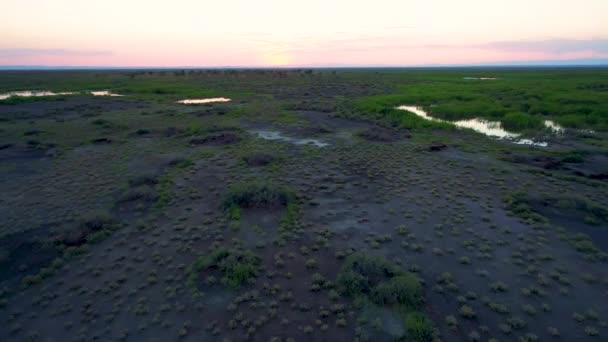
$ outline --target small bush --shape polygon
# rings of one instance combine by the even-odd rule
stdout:
[[[396,266],[385,259],[381,257],[368,256],[361,253],[356,253],[349,256],[346,260],[337,278],[337,288],[344,295],[357,298],[369,300],[379,305],[387,305],[396,307],[402,313],[421,307],[424,300],[422,286],[414,274],[402,271]]]
[[[268,207],[285,206],[295,201],[295,195],[289,190],[283,187],[265,183],[253,182],[255,183],[246,183],[233,186],[225,196],[223,204],[225,211],[235,205],[242,208],[255,207]]]
[[[423,303],[422,288],[417,278],[411,274],[407,274],[395,277],[388,281],[380,284],[374,289],[372,296],[375,302],[383,304],[401,304],[413,308],[419,307]]]
[[[101,237],[105,237],[118,227],[113,217],[108,212],[94,212],[82,218],[79,224],[65,227],[58,228],[53,230],[53,238],[54,242],[60,245],[71,246],[78,246],[82,245],[88,241],[94,242],[99,241]]]
[[[240,207],[236,205],[232,205],[227,209],[227,213],[230,220],[237,221],[239,221],[241,217],[241,209]]]
[[[201,272],[211,272],[216,271],[221,274],[221,283],[230,288],[238,288],[257,276],[261,262],[260,258],[250,251],[246,250],[227,249],[223,248],[216,250],[209,255],[201,257],[191,266],[189,280],[188,278],[189,285],[195,288]]]
[[[371,295],[375,287],[381,283],[387,281],[396,276],[404,274],[400,270],[391,263],[385,259],[380,257],[373,257],[360,253],[356,253],[347,258],[337,278],[337,282],[340,290],[344,295],[357,297],[361,295],[366,296]]]
[[[407,341],[424,342],[430,342],[434,341],[434,330],[432,322],[427,316],[421,313],[417,312],[413,312],[408,314],[405,321],[405,325],[407,332]]]

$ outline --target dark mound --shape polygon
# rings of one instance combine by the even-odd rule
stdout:
[[[99,138],[92,140],[92,143],[95,144],[108,144],[112,143],[112,140],[108,138]]]
[[[215,133],[202,137],[192,138],[189,143],[192,145],[224,145],[233,144],[239,142],[241,139],[237,134],[229,132],[223,132],[219,133]]]
[[[276,158],[273,156],[269,154],[263,153],[253,153],[255,154],[248,155],[244,157],[243,158],[243,159],[247,165],[252,166],[264,166],[269,164],[273,162]]]
[[[448,146],[444,144],[433,144],[429,146],[428,150],[432,152],[437,152],[445,150],[449,147]]]
[[[52,239],[57,245],[72,246],[79,246],[85,244],[96,233],[102,233],[111,230],[115,230],[117,226],[115,219],[107,213],[95,213],[81,220],[79,224],[63,227],[56,229],[52,232]]]
[[[503,157],[504,160],[515,163],[523,164],[534,167],[542,168],[548,170],[559,170],[569,172],[577,176],[583,177],[596,180],[604,180],[608,179],[608,156],[600,154],[586,154],[584,155],[572,154],[561,157],[553,156],[533,156],[527,155],[516,154]]]
[[[254,182],[255,183],[244,183],[233,186],[225,196],[223,205],[224,209],[229,209],[234,206],[242,208],[263,207],[267,207],[271,208],[276,207],[283,207],[295,201],[295,196],[293,192],[283,187],[277,185]]]
[[[556,158],[545,156],[538,156],[520,155],[517,154],[506,157],[505,160],[515,163],[524,164],[545,169],[558,169],[562,166],[562,162]]]

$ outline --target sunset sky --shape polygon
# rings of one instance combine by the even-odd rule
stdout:
[[[397,0],[360,1],[356,0],[256,0],[221,0],[217,1],[201,0],[150,1],[126,0],[85,1],[81,0],[2,0],[0,15],[0,65],[109,66],[407,66],[439,64],[473,64],[526,61],[599,59],[608,58],[608,0],[423,0],[419,1]]]

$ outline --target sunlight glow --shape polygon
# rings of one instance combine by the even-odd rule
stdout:
[[[501,61],[528,61],[608,58],[608,0],[464,0],[456,2],[449,0],[406,1],[398,0],[354,1],[342,0],[328,1],[263,0],[254,2],[241,0],[210,1],[184,0],[174,3],[150,0],[88,2],[77,0],[32,1],[4,0],[0,14],[0,65],[193,66],[278,66],[421,65],[455,63],[483,63]]]

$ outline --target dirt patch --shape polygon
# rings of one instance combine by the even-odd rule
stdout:
[[[243,157],[243,159],[247,165],[256,167],[257,166],[265,166],[271,163],[277,159],[272,155],[265,153],[254,153]]]
[[[563,157],[545,156],[533,156],[527,155],[516,154],[503,157],[504,160],[515,163],[522,164],[547,170],[558,170],[578,176],[598,180],[604,180],[608,179],[608,156],[600,154],[595,154],[582,156],[575,159],[568,156]]]
[[[0,104],[0,116],[4,118],[17,119],[25,119],[51,117],[73,117],[94,116],[104,112],[137,108],[146,108],[149,106],[142,102],[122,99],[82,96],[84,97],[77,97],[54,100],[43,100],[25,103],[15,104]]]
[[[528,155],[514,154],[515,155],[510,155],[504,158],[507,161],[520,164],[524,164],[535,167],[552,170],[558,169],[562,167],[563,163],[559,159],[547,156],[532,156]]]
[[[401,140],[405,138],[409,138],[410,136],[409,134],[398,130],[391,129],[375,126],[367,129],[363,131],[358,134],[363,139],[374,142],[393,142]]]
[[[222,115],[225,115],[228,110],[228,108],[224,106],[211,106],[213,107],[209,107],[202,110],[198,110],[189,114],[199,116]]]
[[[44,241],[48,238],[48,228],[43,227],[29,231],[12,234],[4,237],[0,239],[0,255],[0,283],[9,288],[19,283],[24,276],[35,273],[41,268],[49,264],[53,259],[59,255],[57,249]]]
[[[330,134],[335,132],[335,129],[323,124],[314,124],[314,125],[302,127],[298,130],[298,134],[299,133],[306,136],[313,136],[323,134]]]
[[[106,213],[96,213],[90,215],[79,222],[74,224],[71,224],[53,229],[50,239],[57,245],[72,246],[80,246],[86,243],[94,234],[110,230],[113,230],[117,228],[117,222],[113,217]]]
[[[162,133],[163,136],[166,137],[172,137],[182,133],[184,131],[174,127],[167,127]]]
[[[234,133],[230,132],[220,132],[216,133],[213,133],[203,137],[198,137],[190,139],[189,144],[193,146],[198,145],[227,145],[237,143],[241,140],[240,136]]]
[[[298,117],[311,123],[311,126],[323,127],[333,131],[337,130],[352,129],[363,129],[369,127],[370,125],[368,122],[352,120],[339,117],[325,112],[311,111],[306,111],[301,113]]]
[[[11,145],[4,148],[0,150],[0,161],[4,162],[27,161],[45,158],[47,150],[43,149],[33,148],[21,146]]]
[[[585,156],[581,162],[575,163],[567,163],[565,167],[576,175],[592,179],[599,180],[608,180],[608,156],[603,154],[596,154],[594,155]]]

